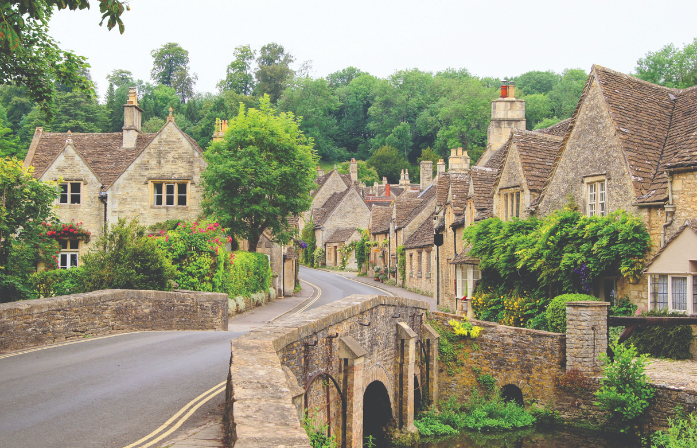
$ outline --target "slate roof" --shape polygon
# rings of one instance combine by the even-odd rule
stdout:
[[[431,247],[434,243],[433,214],[431,214],[404,243],[405,249],[419,248],[424,247]]]
[[[465,209],[469,190],[470,178],[470,172],[464,173],[451,173],[450,178],[450,186],[452,194],[452,205],[454,215],[459,215],[463,213]]]
[[[479,259],[470,256],[471,247],[468,246],[461,252],[456,255],[450,263],[453,264],[463,264],[468,263],[466,264],[478,263]]]
[[[344,228],[338,229],[324,242],[329,243],[343,243],[347,241],[353,234],[357,230],[354,226],[353,228]]]
[[[335,170],[330,171],[330,172],[316,178],[314,182],[318,184],[318,188],[312,192],[313,198],[316,194],[327,181],[332,174]],[[349,187],[352,185],[350,174],[342,174],[337,172],[337,173],[343,181],[346,186]]]
[[[371,211],[371,221],[370,228],[372,234],[380,234],[389,232],[389,226],[392,216],[392,207],[374,207]]]
[[[509,139],[501,149],[506,151],[506,161],[513,145],[519,153],[523,174],[529,190],[541,192],[546,182],[549,178],[556,158],[560,151],[563,138],[558,136],[542,134],[538,132],[522,130],[516,130],[511,135]],[[498,184],[503,169],[497,173],[495,184]]]
[[[450,174],[448,173],[438,175],[437,180],[437,194],[436,205],[439,207],[444,205],[447,201],[448,194],[450,185]]]
[[[352,188],[348,188],[341,192],[336,192],[331,195],[324,204],[323,207],[314,210],[313,215],[314,229],[321,228],[332,213],[337,207],[348,193],[353,190]]]
[[[534,132],[557,136],[564,137],[571,127],[572,121],[571,117],[567,119],[563,120],[554,125],[547,128],[539,129]]]
[[[153,139],[158,134],[150,133],[139,133],[135,148],[122,148],[123,140],[123,133],[60,133],[42,132],[39,137],[39,141],[30,164],[35,168],[34,177],[40,178],[62,151],[68,139],[72,139],[72,145],[105,187],[109,186],[122,174]]]
[[[672,241],[676,239],[682,232],[689,228],[690,229],[697,234],[697,218],[693,218],[691,219],[687,219],[683,225],[677,229],[675,233],[666,241],[664,246],[656,253],[646,265],[642,271],[642,273],[646,273],[650,265],[659,257]]]
[[[493,197],[492,193],[494,184],[498,171],[489,168],[476,166],[471,168],[471,175],[474,193],[473,199],[476,211],[475,221],[486,219],[493,216]]]

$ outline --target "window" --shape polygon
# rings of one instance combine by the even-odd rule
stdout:
[[[422,270],[422,256],[423,252],[421,251],[420,250],[417,254],[418,264],[418,273],[421,274]]]
[[[78,265],[78,260],[79,240],[70,240],[61,239],[59,242],[61,250],[59,254],[59,269],[67,269],[79,266]]]
[[[587,206],[588,204],[587,212],[588,216],[607,216],[606,195],[606,184],[605,180],[600,180],[598,181],[592,181],[587,183]]]
[[[503,212],[501,215],[503,216],[504,220],[508,220],[514,217],[520,218],[520,207],[521,191],[502,192],[503,200]]]
[[[691,314],[697,312],[697,275],[689,276],[683,275],[656,274],[649,276],[650,284],[650,303],[651,309],[663,309]]]
[[[664,309],[668,308],[668,275],[652,275],[650,279],[651,283],[651,304],[653,309]]]
[[[677,310],[683,311],[687,311],[687,277],[672,277],[672,309]]]
[[[460,298],[464,297],[467,293],[467,279],[465,271],[465,265],[456,265],[456,288],[455,295],[456,293],[456,298]]]
[[[154,182],[153,185],[153,205],[158,206],[187,206],[187,182],[176,183]]]
[[[693,312],[694,314],[696,309],[697,311],[697,275],[694,275],[693,278]]]
[[[59,199],[59,204],[81,204],[81,182],[71,182],[69,183],[61,183],[60,186],[61,191]]]
[[[431,252],[429,251],[430,252],[426,252],[427,266],[427,273],[430,274],[432,269],[432,267],[431,262],[432,264],[431,256]]]

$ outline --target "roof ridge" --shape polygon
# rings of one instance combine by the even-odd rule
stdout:
[[[644,80],[635,76],[626,74],[597,64],[593,64],[591,71],[596,68],[598,68],[602,71],[609,72],[613,74],[635,82],[641,83],[648,86],[657,87],[666,91],[679,94],[683,90],[687,89],[682,89],[672,88],[653,83],[649,81]]]
[[[564,137],[545,133],[541,132],[526,130],[520,129],[513,132],[514,137],[515,135],[524,134],[532,137],[539,138],[543,138],[552,140],[557,141],[561,141]]]

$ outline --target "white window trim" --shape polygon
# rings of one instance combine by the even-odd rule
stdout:
[[[151,180],[149,183],[149,189],[150,205],[153,207],[183,207],[188,207],[190,203],[191,182],[188,180]],[[182,205],[179,205],[180,197],[178,185],[182,184],[186,185],[186,204]],[[174,189],[173,196],[174,204],[170,205],[166,205],[167,199],[167,185],[174,185]],[[156,189],[155,184],[162,184],[162,191],[161,195],[162,199],[162,204],[156,204],[156,200],[155,193]]]
[[[65,249],[61,248],[58,257],[58,265],[59,269],[68,269],[79,266],[79,260],[80,240],[63,240],[67,242],[67,246]],[[70,241],[77,241],[77,248],[70,248]],[[71,259],[73,255],[75,256],[74,260],[76,264],[73,264]],[[65,263],[63,262],[65,258]]]
[[[649,310],[660,309],[658,308],[654,308],[652,302],[653,276],[666,275],[667,277],[667,301],[668,301],[666,309],[671,312],[674,311],[689,314],[697,314],[697,311],[694,307],[694,277],[697,277],[697,274],[687,273],[650,273],[648,279],[648,304]],[[673,301],[672,286],[674,277],[681,277],[687,279],[686,297],[687,305],[687,310],[678,310],[673,308]]]
[[[586,206],[586,216],[608,216],[607,175],[598,175],[584,178],[584,202]]]

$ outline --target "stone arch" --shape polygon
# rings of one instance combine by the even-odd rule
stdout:
[[[386,387],[392,408],[392,414],[397,415],[398,410],[395,408],[396,404],[393,381],[391,381],[384,366],[380,364],[375,364],[366,371],[364,375],[364,382],[363,380],[364,387],[361,393],[365,393],[368,385],[375,381],[379,381]]]
[[[363,394],[363,440],[365,441],[367,437],[372,436],[376,446],[384,446],[387,442],[387,437],[386,430],[388,425],[393,418],[392,407],[392,401],[389,396],[387,388],[383,382],[376,380],[368,384]]]
[[[523,378],[520,373],[504,372],[495,377],[497,385],[503,388],[503,386],[510,385],[517,387],[521,392],[523,398],[523,402],[535,399],[534,398],[532,388],[524,376]]]
[[[501,395],[504,400],[508,402],[514,402],[520,406],[524,406],[523,392],[519,387],[513,384],[505,384],[501,389]]]

